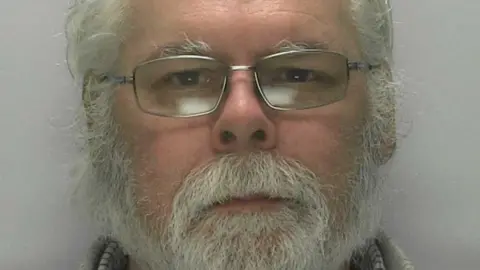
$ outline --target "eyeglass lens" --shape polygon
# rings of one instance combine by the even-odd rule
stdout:
[[[138,67],[135,72],[135,88],[138,101],[142,109],[153,114],[186,116],[207,113],[215,109],[220,101],[229,67],[217,61],[207,58],[183,58],[179,57],[154,61]],[[295,109],[304,109],[326,105],[340,100],[344,98],[348,80],[347,61],[344,56],[332,53],[294,53],[275,56],[261,60],[256,66],[257,82],[266,103],[273,108],[286,110]]]

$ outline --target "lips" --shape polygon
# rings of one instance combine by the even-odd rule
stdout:
[[[223,211],[225,210],[229,212],[231,211],[236,212],[252,212],[278,210],[281,206],[286,204],[291,205],[295,200],[289,198],[285,198],[272,196],[261,194],[255,194],[251,195],[238,197],[232,197],[225,200],[220,201],[212,205],[212,208],[218,210]]]
[[[243,197],[234,197],[230,200],[244,201],[261,200],[279,200],[283,199],[279,197],[275,197],[264,195],[259,194],[257,195],[251,195]]]
[[[261,194],[252,194],[254,195],[240,196],[234,196],[225,200],[223,200],[220,202],[215,203],[215,205],[220,205],[227,204],[235,202],[240,203],[256,202],[265,201],[273,201],[271,202],[286,200],[285,198],[277,197]]]

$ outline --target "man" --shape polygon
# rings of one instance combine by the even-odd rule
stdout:
[[[83,269],[138,270],[236,270],[253,269],[346,270],[413,269],[402,253],[380,230],[380,203],[384,181],[377,169],[390,159],[395,147],[394,98],[396,87],[391,78],[391,23],[389,5],[383,0],[76,0],[68,17],[67,28],[69,66],[75,79],[83,81],[83,109],[79,119],[83,155],[77,169],[78,184],[75,195],[76,203],[83,205],[98,228],[100,237]]]

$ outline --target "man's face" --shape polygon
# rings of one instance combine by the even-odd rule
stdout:
[[[190,118],[161,117],[145,113],[137,106],[131,84],[116,89],[113,106],[113,119],[120,127],[118,137],[129,147],[125,155],[131,162],[131,178],[126,184],[132,196],[132,217],[140,226],[125,225],[123,242],[137,258],[137,262],[160,266],[163,262],[179,269],[299,269],[338,267],[359,240],[357,224],[361,185],[370,178],[363,138],[365,122],[369,120],[366,74],[351,71],[346,98],[326,106],[305,110],[279,111],[269,108],[257,94],[251,71],[233,71],[229,77],[227,92],[218,109],[212,114]],[[184,43],[186,38],[208,44],[210,56],[230,65],[254,65],[258,59],[272,53],[283,43],[327,44],[330,50],[343,53],[352,60],[361,60],[354,28],[351,24],[347,1],[329,0],[181,0],[169,1],[142,0],[133,2],[133,30],[122,50],[122,71],[126,74],[166,44]],[[132,239],[138,236],[149,243],[136,243]]]

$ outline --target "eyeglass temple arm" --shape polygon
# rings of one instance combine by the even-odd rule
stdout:
[[[132,76],[129,77],[125,76],[118,76],[106,75],[102,78],[104,78],[104,80],[111,82],[111,83],[123,85],[126,84],[132,84],[134,81],[134,77]]]
[[[361,70],[366,69],[371,70],[377,68],[378,68],[382,65],[376,64],[378,65],[373,65],[368,63],[362,62],[348,62],[348,69],[351,70]]]

